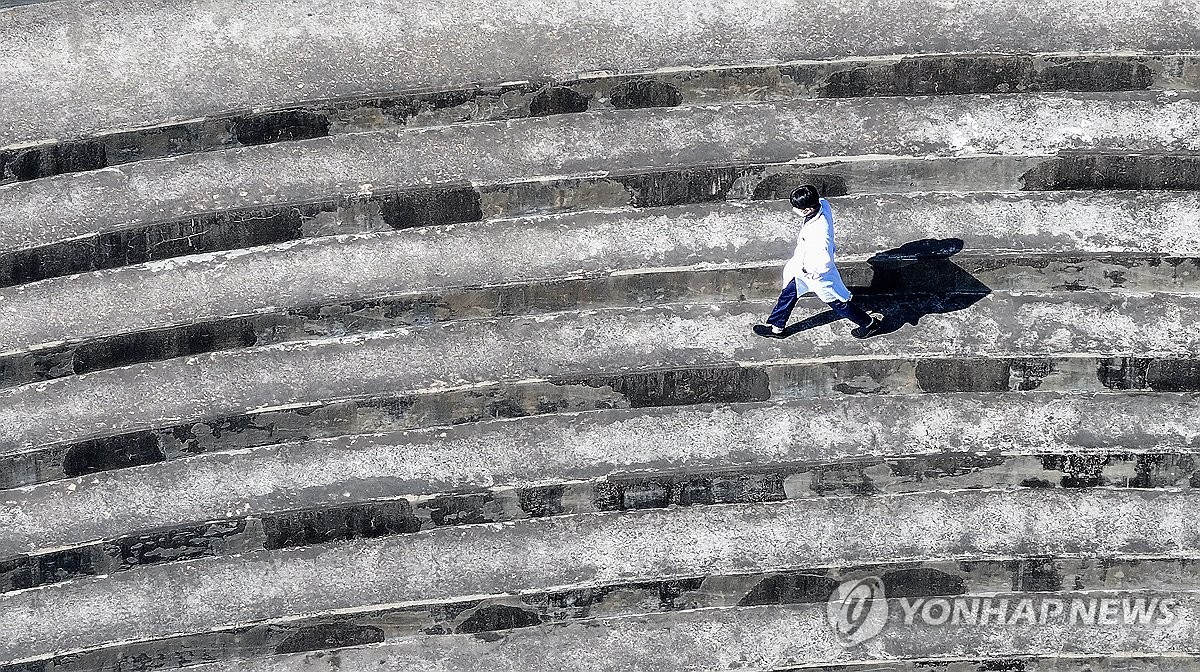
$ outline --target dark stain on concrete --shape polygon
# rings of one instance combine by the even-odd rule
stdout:
[[[55,583],[85,576],[97,575],[108,571],[110,563],[100,547],[94,544],[35,555],[10,558],[0,561],[0,592],[32,588],[43,585]]]
[[[70,141],[55,145],[49,145],[12,152],[5,167],[16,180],[24,181],[66,173],[97,170],[108,166],[106,147],[102,142],[95,140],[84,140],[80,141]]]
[[[145,431],[86,441],[72,445],[66,452],[62,467],[62,477],[73,477],[105,471],[161,462],[167,459],[160,447],[156,435]]]
[[[32,661],[21,663],[17,663],[0,666],[0,672],[54,672],[57,668],[50,668],[51,661],[44,660]]]
[[[302,627],[278,644],[274,650],[275,654],[294,653],[381,643],[384,639],[384,632],[381,628],[344,622],[323,623]]]
[[[209,352],[255,346],[257,340],[254,321],[246,319],[232,319],[226,321],[202,323],[175,328],[126,334],[81,344],[75,351],[74,369],[77,374],[138,363],[162,360]]]
[[[1031,75],[1033,68],[1032,60],[1026,57],[986,56],[975,57],[961,56],[904,58],[895,67],[896,95],[911,95],[972,94],[1020,90]]]
[[[1180,483],[1190,478],[1195,478],[1200,467],[1195,456],[1188,454],[1158,453],[1146,453],[1135,455],[1135,477],[1127,482],[1128,487],[1147,488],[1175,487]]]
[[[945,453],[911,458],[879,459],[879,463],[887,464],[891,473],[896,476],[911,482],[928,481],[940,478],[952,478],[972,474],[984,469],[1001,466],[1008,458],[995,454]]]
[[[820,94],[825,97],[838,97],[965,94],[1014,92],[1029,90],[1034,69],[1033,59],[1026,56],[932,56],[904,58],[895,63],[872,64],[832,73]]]
[[[798,604],[817,603],[827,601],[839,583],[828,575],[804,572],[790,572],[780,574],[770,575],[759,582],[738,602],[738,606],[752,606],[776,604]]]
[[[622,477],[599,481],[594,484],[594,508],[601,511],[613,511],[698,505],[779,501],[787,498],[783,485],[784,473],[778,470],[756,471],[741,474],[739,469],[710,474],[689,476],[668,474],[650,477]]]
[[[469,617],[457,625],[453,631],[457,634],[464,634],[488,632],[535,626],[542,624],[542,618],[536,611],[508,605],[488,605],[480,608]]]
[[[1007,361],[972,359],[963,360],[937,359],[937,360],[919,360],[916,367],[916,378],[922,391],[932,393],[963,392],[1001,392],[1009,390],[1010,369]]]
[[[1029,391],[1039,389],[1046,377],[1055,372],[1056,368],[1054,361],[1045,359],[1023,359],[1009,361],[1010,377],[1010,390],[1012,379],[1016,379],[1016,391]]]
[[[958,595],[967,592],[963,578],[943,571],[929,568],[908,568],[885,573],[880,577],[884,583],[887,598]]]
[[[1056,559],[1048,557],[1031,557],[1012,562],[1012,591],[1063,591],[1063,571]]]
[[[266,539],[264,548],[271,549],[309,545],[349,539],[372,538],[390,535],[412,533],[420,530],[422,526],[409,502],[405,500],[373,502],[336,507],[267,514],[261,518]]]
[[[413,190],[385,196],[378,199],[384,223],[396,230],[418,227],[433,226],[479,221],[483,219],[479,192],[471,186],[449,186],[418,190]]]
[[[847,195],[850,193],[846,177],[835,172],[836,168],[831,167],[818,171],[802,170],[798,169],[781,171],[766,176],[754,187],[751,200],[781,200],[788,199],[793,191],[802,184],[810,184],[816,187],[822,198],[829,198]]]
[[[529,116],[535,117],[584,112],[588,109],[589,101],[588,97],[567,86],[551,86],[537,94],[530,100],[529,109]]]
[[[86,238],[0,254],[0,287],[10,286],[77,273],[113,268],[188,255],[230,250],[293,240],[302,237],[301,218],[298,209],[284,207],[225,212],[144,227],[110,232]]]
[[[609,376],[595,376],[563,380],[561,384],[580,384],[595,387],[607,387],[626,398],[631,407],[638,408],[711,403],[735,403],[770,400],[769,376],[765,370],[746,367],[714,367],[698,369],[667,370]]]
[[[286,141],[305,140],[329,135],[330,121],[325,114],[304,110],[285,110],[242,117],[233,124],[233,134],[237,141],[244,146],[248,146]]]
[[[1183,392],[1195,390],[1200,384],[1200,360],[1190,359],[1156,359],[1149,362],[1146,369],[1145,376],[1146,385],[1152,390],[1162,392]]]
[[[1104,155],[1079,153],[1063,155],[1046,160],[1019,177],[1023,191],[1120,189],[1125,190],[1200,190],[1200,156],[1172,154]]]
[[[542,487],[519,489],[517,494],[520,508],[531,517],[539,517],[560,515],[566,511],[563,504],[563,496],[566,489],[562,484]]]
[[[637,586],[649,592],[657,589],[659,600],[659,609],[665,611],[686,608],[686,598],[691,594],[704,590],[705,580],[699,576],[690,578],[666,580],[659,582],[650,582]]]
[[[1101,384],[1108,389],[1116,390],[1147,389],[1147,373],[1150,365],[1154,360],[1148,358],[1122,357],[1120,358],[1102,358],[1098,361],[1097,376]]]
[[[124,537],[104,545],[106,554],[118,560],[115,570],[123,570],[142,565],[217,556],[226,552],[221,541],[246,533],[246,519],[214,522]]]
[[[657,171],[613,176],[609,178],[625,187],[631,195],[630,205],[641,208],[724,201],[735,183],[750,171],[743,168],[723,166],[690,168],[668,171]]]
[[[616,109],[627,109],[661,107],[672,107],[680,105],[683,101],[683,95],[675,85],[667,82],[650,79],[639,79],[621,83],[613,87],[610,94],[611,102]]]
[[[1087,488],[1105,485],[1105,479],[1102,473],[1103,468],[1110,463],[1112,456],[1105,454],[1081,454],[1049,455],[1042,457],[1043,466],[1045,470],[1063,472],[1060,485],[1065,488]]]
[[[1156,80],[1154,71],[1144,63],[1133,60],[1114,58],[1095,60],[1082,60],[1068,57],[1047,59],[1048,63],[1034,78],[1036,89],[1044,91],[1058,90],[1075,91],[1129,91],[1150,89]]]
[[[1022,660],[999,659],[976,661],[976,669],[980,672],[1024,672],[1027,668],[1026,662]]]
[[[1121,57],[1055,57],[1043,59],[1031,56],[981,55],[920,56],[904,58],[896,62],[866,64],[832,72],[819,87],[819,96],[837,98],[869,96],[935,95],[1067,91],[1107,91],[1144,90],[1152,87],[1156,79],[1155,72],[1146,63]]]
[[[427,503],[422,507],[429,510],[429,517],[435,525],[441,526],[496,522],[496,515],[493,511],[494,495],[490,493],[478,493],[456,496],[439,498]]]

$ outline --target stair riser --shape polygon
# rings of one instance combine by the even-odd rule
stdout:
[[[836,361],[808,364],[701,368],[580,377],[553,382],[521,383],[438,393],[348,399],[315,404],[299,408],[210,419],[148,431],[119,434],[93,440],[52,446],[0,459],[0,490],[201,454],[368,432],[390,432],[492,419],[618,408],[636,408],[882,394],[1031,391],[1084,392],[1127,391],[1200,392],[1200,361],[1192,359],[1122,358],[1076,358],[1028,359],[901,359]]]
[[[541,214],[559,214],[596,208],[655,207],[726,201],[785,200],[799,184],[814,183],[825,196],[936,191],[1033,191],[1113,189],[1122,190],[1200,190],[1200,157],[1183,155],[1098,155],[1082,153],[1057,157],[980,157],[953,159],[816,160],[806,163],[691,168],[605,177],[550,179],[490,186],[449,186],[221,212],[141,226],[0,254],[0,288],[49,278],[185,256],[278,243],[319,236],[384,231]]]
[[[825,602],[838,582],[862,576],[880,576],[888,594],[914,598],[1017,591],[1128,590],[1169,591],[1194,589],[1200,575],[1195,561],[1169,560],[1124,561],[1120,560],[1031,558],[1027,559],[952,563],[902,563],[841,569],[819,568],[773,574],[714,576],[658,582],[608,585],[559,593],[534,592],[515,597],[463,601],[332,616],[316,616],[146,642],[138,642],[40,661],[28,667],[0,666],[0,672],[119,672],[136,665],[138,670],[153,670],[176,666],[369,644],[426,634],[484,633],[592,618],[614,617],[708,607],[749,606],[761,604],[808,604]],[[994,672],[994,668],[951,667],[943,672]],[[884,672],[864,667],[849,668],[851,672]],[[1056,672],[1048,668],[1023,666],[1033,672]]]
[[[451,601],[462,596],[534,591],[632,581],[680,579],[707,573],[732,574],[782,571],[816,565],[840,566],[912,559],[967,560],[1030,555],[1072,557],[1194,557],[1199,539],[1195,533],[1196,498],[1189,493],[1163,491],[1026,489],[1009,492],[973,490],[876,498],[840,498],[553,517],[494,525],[466,525],[409,535],[160,565],[0,596],[0,608],[8,625],[2,635],[10,659],[227,627],[294,615],[390,604]],[[65,601],[76,606],[69,621],[59,617]],[[149,598],[131,602],[131,594]]]
[[[0,592],[29,588],[86,576],[122,571],[150,564],[409,533],[448,526],[503,522],[548,516],[686,506],[780,501],[829,496],[864,496],[974,488],[1149,488],[1200,489],[1200,453],[1153,453],[1143,454],[1091,452],[1013,455],[949,454],[912,458],[867,458],[850,462],[715,470],[703,473],[635,476],[617,475],[603,480],[524,488],[499,488],[483,492],[370,501],[192,524],[37,555],[0,559]],[[387,481],[356,483],[355,499],[395,496]],[[305,497],[335,502],[343,498],[344,483],[323,494],[310,487]]]
[[[515,316],[548,312],[685,302],[767,300],[777,298],[781,282],[778,264],[747,268],[649,273],[531,283],[313,306],[293,310],[110,337],[28,353],[0,357],[0,387],[8,387],[133,364],[231,349],[353,334],[453,320]],[[1002,256],[957,255],[948,259],[899,260],[892,269],[888,260],[839,264],[842,276],[855,296],[936,294],[1071,290],[1116,293],[1157,291],[1200,294],[1200,258],[1162,258],[1131,255],[1104,257],[1076,257],[1056,255]],[[825,306],[810,296],[801,301],[798,312],[825,313]]]
[[[0,150],[0,184],[97,169],[140,160],[348,133],[573,113],[593,109],[625,109],[813,97],[826,98],[1069,91],[1200,90],[1200,59],[1192,55],[1161,55],[1119,56],[1088,54],[1067,56],[961,54],[888,59],[799,62],[765,66],[653,72],[561,81],[544,81],[423,93],[383,95],[252,112],[19,149]]]

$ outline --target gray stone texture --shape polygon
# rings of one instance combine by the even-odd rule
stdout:
[[[254,208],[433,185],[513,183],[547,177],[581,177],[704,165],[791,161],[801,157],[858,155],[955,156],[979,154],[1048,155],[1064,150],[1109,149],[1122,152],[1200,151],[1200,98],[1194,93],[1131,92],[808,100],[670,108],[604,111],[575,115],[568,124],[552,117],[454,125],[392,132],[362,133],[263,145],[142,162],[0,186],[0,236],[7,251],[231,209]]]
[[[872,55],[965,51],[1022,53],[1041,51],[1190,51],[1200,39],[1200,11],[1190,0],[1122,0],[1099,5],[1083,0],[1038,5],[1012,0],[972,0],[952,6],[930,0],[900,5],[886,0],[859,0],[832,5],[804,0],[740,1],[682,7],[674,3],[538,5],[514,0],[441,4],[356,0],[334,4],[313,0],[285,4],[261,0],[210,0],[125,2],[107,0],[86,2],[61,1],[15,8],[0,13],[0,107],[8,111],[0,135],[0,145],[79,136],[242,109],[367,93],[550,77],[570,77],[580,72],[645,70],[687,64],[704,65]]]
[[[1194,525],[1200,502],[1192,493],[1098,490],[1067,492],[1031,489],[1017,492],[969,490],[869,498],[856,497],[569,516],[447,528],[396,537],[166,564],[0,595],[0,615],[5,623],[0,645],[8,660],[183,632],[196,632],[288,615],[535,590],[602,585],[607,583],[908,560],[959,560],[1036,555],[1110,557],[1196,557],[1200,544]],[[1191,632],[1188,618],[1173,628],[1137,631],[1144,644],[1171,651],[1180,632]],[[954,638],[949,645],[966,650],[971,639]],[[751,612],[735,614],[735,621],[745,624]]]
[[[725,470],[732,479],[744,472],[778,469],[787,475],[780,496],[810,497],[837,492],[838,476],[821,477],[811,466],[843,463],[848,484],[858,478],[861,494],[1033,484],[1052,488],[1052,480],[1095,475],[1094,485],[1117,485],[1123,476],[1141,486],[1181,487],[1193,476],[1185,464],[1200,447],[1200,401],[1195,394],[963,394],[859,396],[766,404],[602,411],[442,427],[388,434],[369,434],[218,453],[96,474],[0,493],[0,558],[171,526],[285,510],[336,506],[367,500],[589,481],[631,480],[642,474],[704,475]],[[907,478],[903,460],[927,461],[923,483]],[[596,511],[597,504],[578,503],[563,513]],[[497,511],[492,520],[512,518]]]
[[[1061,559],[1039,558],[961,562],[903,562],[840,568],[816,567],[762,574],[712,575],[683,579],[612,584],[575,590],[536,592],[377,609],[369,608],[264,622],[149,641],[127,642],[79,653],[54,656],[28,666],[0,666],[2,672],[114,672],[132,667],[144,671],[181,666],[377,643],[413,643],[397,641],[422,635],[471,635],[485,639],[538,637],[558,624],[573,623],[596,629],[613,620],[699,609],[823,603],[839,581],[866,576],[879,576],[889,596],[918,599],[939,596],[1002,594],[1010,599],[1048,599],[1119,594],[1134,598],[1134,591],[1147,591],[1152,598],[1169,591],[1188,592],[1195,586],[1198,564],[1192,560]],[[1077,672],[1186,672],[1191,656],[1164,654],[1140,656],[1128,655],[1106,659],[1056,656],[1052,658],[1004,655],[989,659],[967,657],[911,658],[847,666],[805,666],[821,672],[917,672],[931,667],[942,672],[990,672],[997,666],[1015,670]]]
[[[6,353],[178,325],[377,297],[433,293],[455,288],[537,282],[659,268],[780,264],[793,250],[797,220],[785,203],[684,205],[668,209],[589,212],[295,241],[278,245],[157,262],[0,289],[0,314],[6,326],[0,336],[0,351]],[[1046,253],[1117,254],[1200,257],[1200,195],[1183,192],[1070,192],[1003,194],[975,193],[868,194],[833,200],[840,258],[848,264],[917,240],[954,242],[977,261],[961,272],[966,274],[999,263],[981,255],[1009,252],[1031,257]],[[1055,288],[1037,264],[1013,289],[1024,291]],[[1063,288],[1090,286],[1085,276],[1056,275]],[[1100,271],[1102,277],[1122,278],[1139,276],[1135,268]],[[614,295],[606,305],[622,305],[626,300]],[[1173,289],[1188,292],[1186,278]]]
[[[1196,659],[1188,657],[1200,638],[1194,620],[1200,602],[1194,593],[1146,593],[1088,593],[1090,599],[1141,597],[1164,599],[1179,598],[1184,617],[1168,625],[1045,625],[933,626],[890,623],[879,637],[853,649],[841,646],[826,625],[823,605],[700,610],[677,614],[606,619],[563,626],[545,626],[489,636],[465,635],[422,637],[376,646],[198,666],[197,672],[228,670],[260,672],[335,672],[346,669],[466,671],[485,666],[496,671],[533,672],[573,669],[619,672],[746,669],[770,672],[799,669],[834,670],[883,670],[938,669],[945,661],[985,655],[992,660],[973,669],[1072,670],[1184,671],[1194,669]],[[1039,600],[1042,595],[1026,593],[1001,593],[998,598]],[[1075,663],[1072,658],[1110,654],[1110,659]],[[891,601],[892,618],[903,613],[898,601]],[[1160,665],[1145,659],[1150,656],[1162,656]]]
[[[546,79],[420,92],[396,92],[287,105],[279,109],[241,111],[188,121],[47,144],[0,150],[0,183],[37,179],[58,174],[91,170],[147,159],[345,133],[577,113],[591,109],[627,109],[813,97],[817,98],[1071,91],[1195,90],[1200,87],[1198,55],[1144,53],[1096,54],[947,54],[825,60],[699,68],[681,67],[629,74],[593,74],[577,79]]]
[[[1187,356],[1197,352],[1200,314],[1196,296],[1129,294],[1115,301],[1101,294],[1071,293],[992,294],[970,299],[971,311],[954,305],[928,307],[909,313],[915,328],[893,323],[890,337],[856,341],[842,322],[812,328],[796,339],[764,339],[750,330],[772,307],[764,302],[662,306],[588,311],[507,319],[479,319],[340,338],[220,352],[108,370],[0,391],[0,454],[14,454],[33,446],[78,440],[270,408],[301,407],[335,399],[391,392],[452,389],[489,383],[661,368],[855,358],[998,356],[1025,357],[1082,353],[1137,356]]]

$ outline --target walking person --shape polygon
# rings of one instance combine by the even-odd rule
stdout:
[[[813,185],[803,185],[793,192],[790,199],[793,211],[804,219],[798,233],[795,252],[783,269],[783,281],[785,285],[774,309],[763,325],[756,325],[755,332],[763,336],[782,338],[785,334],[785,327],[799,296],[811,291],[841,318],[849,319],[858,326],[850,332],[855,338],[865,339],[879,332],[884,321],[879,313],[868,313],[852,302],[852,295],[846,287],[834,262],[833,218],[829,202],[821,197]]]

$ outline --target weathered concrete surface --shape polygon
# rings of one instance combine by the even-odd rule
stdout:
[[[395,293],[387,296],[294,307],[281,311],[222,318],[194,316],[195,322],[88,338],[87,325],[106,328],[97,315],[85,323],[66,323],[62,332],[78,336],[60,345],[0,356],[0,387],[9,387],[126,365],[229,349],[354,334],[454,320],[523,315],[559,311],[683,302],[720,302],[776,299],[779,290],[780,263],[770,262],[758,265],[708,268],[703,265],[488,286],[444,289],[419,294]],[[1146,292],[1200,294],[1200,257],[1144,256],[1140,253],[1083,255],[1071,254],[966,252],[946,257],[961,245],[961,239],[928,239],[876,254],[865,261],[848,261],[858,255],[846,255],[839,267],[848,287],[858,296],[912,295],[985,294],[989,292],[1100,291],[1115,295]],[[810,296],[800,303],[803,311],[821,307]],[[153,287],[158,276],[142,277],[143,287]],[[97,283],[96,294],[115,285]],[[254,283],[230,287],[231,294]],[[224,265],[210,272],[218,278]],[[928,387],[914,382],[913,389]]]
[[[842,495],[865,496],[970,489],[1067,488],[1165,488],[1200,491],[1200,471],[1195,454],[1163,448],[1167,452],[1033,452],[1022,454],[939,453],[935,455],[855,458],[847,461],[784,465],[776,464],[729,466],[690,473],[654,472],[609,475],[600,480],[570,481],[523,487],[501,487],[433,495],[414,495],[357,501],[353,498],[385,490],[372,481],[362,493],[356,480],[313,489],[294,499],[326,499],[308,506],[214,519],[202,512],[187,512],[194,518],[155,528],[129,531],[101,540],[59,547],[0,559],[0,592],[31,588],[84,577],[130,570],[163,563],[257,551],[413,533],[448,526],[500,523],[552,516],[672,507],[757,503]],[[147,486],[140,497],[175,496]],[[1110,570],[1132,576],[1125,566]]]
[[[1087,670],[1103,672],[1188,672],[1200,668],[1200,660],[1192,654],[1174,654],[1165,652],[1138,656],[1134,654],[1100,657],[1085,654],[1063,655],[1056,654],[1042,658],[1022,656],[991,659],[976,657],[925,659],[910,659],[883,663],[869,662],[854,665],[834,666],[848,672],[900,672],[920,670],[936,670],[940,672],[989,672],[999,665],[1009,669],[1018,669],[1030,672],[1083,672]],[[822,667],[811,668],[816,672]]]
[[[886,58],[856,58],[708,68],[675,68],[631,74],[596,74],[579,79],[527,81],[429,92],[399,93],[303,104],[290,108],[252,111],[20,149],[0,150],[0,183],[103,168],[133,161],[346,133],[575,113],[592,109],[627,109],[815,97],[891,96],[1067,91],[1194,90],[1200,88],[1200,54],[1037,54],[1007,55],[967,53]]]
[[[58,342],[71,342],[204,321],[399,294],[411,295],[452,288],[604,275],[637,269],[731,263],[777,262],[792,253],[797,220],[785,203],[690,205],[669,210],[598,212],[497,221],[295,242],[249,250],[215,254],[54,279],[0,290],[0,313],[7,327],[0,335],[0,351],[10,353]],[[1089,193],[869,195],[835,201],[839,251],[848,262],[919,240],[939,240],[970,253],[1019,252],[1132,253],[1171,256],[1200,256],[1200,194],[1168,192],[1121,192],[1106,194]],[[1047,278],[1045,272],[1032,272],[1022,289],[1051,288],[1056,280],[1069,290],[1071,278]],[[1118,280],[1134,273],[1128,268],[1112,277]]]
[[[1082,0],[1034,6],[1012,0],[971,0],[950,10],[931,0],[908,4],[902,13],[889,1],[861,0],[832,7],[812,1],[728,2],[687,11],[672,3],[544,6],[510,0],[500,3],[458,2],[433,7],[415,2],[385,3],[356,0],[333,5],[315,0],[287,4],[265,0],[193,0],[183,3],[160,0],[134,5],[110,0],[83,4],[57,2],[10,9],[0,14],[1,107],[8,111],[0,145],[85,135],[220,112],[366,93],[538,78],[568,78],[580,72],[646,70],[655,68],[925,52],[1154,51],[1194,50],[1200,38],[1200,11],[1189,0],[1121,0],[1101,8]],[[807,30],[796,30],[797,16],[806,17]]]
[[[73,442],[60,443],[0,458],[0,490],[195,456],[201,454],[368,433],[386,433],[437,426],[595,410],[740,403],[862,395],[1026,392],[1030,391],[1103,393],[1111,391],[1200,392],[1200,358],[1159,358],[1066,356],[1029,358],[937,358],[841,359],[770,365],[701,366],[504,383],[437,392],[386,394],[328,401],[297,407],[217,417]],[[1177,482],[1191,470],[1181,461],[1155,466],[1150,473],[1179,467],[1174,476],[1153,476],[1153,483]]]
[[[793,400],[858,395],[1030,392],[1100,393],[1114,391],[1200,392],[1200,362],[1197,358],[1093,357],[1066,356],[1028,358],[937,358],[839,359],[785,364],[704,366],[577,376],[413,394],[395,393],[334,400],[296,407],[224,416],[46,446],[0,458],[0,490],[196,456],[202,454],[369,433],[385,433],[447,425],[585,411]],[[1182,459],[1135,467],[1133,481],[1166,485],[1188,477],[1192,470]],[[1086,476],[1089,483],[1119,485],[1123,472],[1114,471],[1110,480],[1106,474]],[[1114,463],[1128,460],[1113,456]]]
[[[577,177],[551,177],[507,183],[416,188],[216,212],[102,232],[0,254],[0,288],[49,278],[184,256],[281,243],[307,237],[374,232],[533,215],[551,215],[585,210],[658,207],[727,201],[784,200],[800,184],[814,184],[825,197],[853,195],[959,191],[992,192],[1062,190],[1200,190],[1200,154],[1077,152],[1057,156],[867,157],[803,159],[781,163],[700,166]]]
[[[479,319],[374,334],[229,351],[120,368],[0,391],[0,452],[7,455],[38,445],[73,441],[201,419],[373,394],[457,388],[497,382],[748,362],[769,363],[819,359],[921,357],[1026,357],[1084,353],[1149,357],[1194,355],[1200,348],[1200,297],[1147,294],[1127,295],[1116,301],[1102,295],[1075,292],[1063,294],[994,294],[934,302],[889,301],[887,306],[865,303],[890,315],[885,335],[862,342],[849,338],[847,326],[819,318],[794,324],[804,335],[784,340],[764,339],[750,330],[772,307],[766,302],[602,310],[508,319]]]
[[[419,635],[473,634],[478,637],[537,636],[554,625],[585,620],[666,614],[683,610],[757,605],[810,605],[825,602],[840,580],[877,575],[888,595],[914,599],[929,597],[1038,591],[1041,598],[1064,598],[1076,591],[1148,591],[1155,594],[1176,590],[1182,594],[1194,590],[1198,563],[1190,560],[1106,560],[1033,558],[971,562],[886,563],[851,568],[806,568],[792,571],[613,584],[579,590],[523,593],[519,595],[375,609],[275,620],[221,630],[127,643],[74,654],[54,656],[25,666],[0,666],[0,672],[119,672],[131,668],[143,671],[264,656],[391,642]],[[1189,668],[1164,662],[1160,669],[1144,658],[1074,660],[1065,657],[1038,661],[1027,657],[997,657],[1004,669],[1085,672],[1090,669],[1116,672],[1186,672]],[[983,660],[914,659],[842,667],[824,672],[917,672],[932,669],[945,672],[994,672],[997,661],[982,667]],[[602,621],[592,620],[588,625],[603,628]],[[496,632],[527,627],[524,632]]]
[[[1103,625],[1068,624],[1066,617],[1046,625],[1022,621],[1012,624],[926,626],[918,617],[913,625],[904,624],[901,600],[889,600],[890,619],[881,636],[853,649],[839,644],[825,620],[824,605],[711,609],[524,629],[491,636],[469,635],[428,636],[379,645],[196,666],[197,672],[228,670],[263,672],[336,672],[343,669],[464,671],[483,668],[516,672],[535,672],[570,669],[623,672],[744,669],[773,672],[817,665],[841,665],[863,662],[893,663],[905,670],[908,659],[992,656],[1000,666],[1017,656],[1064,656],[1190,654],[1200,645],[1200,631],[1195,622],[1200,600],[1194,593],[1080,593],[1079,598],[1116,599],[1119,609],[1124,598],[1179,599],[1178,618],[1166,626],[1150,622]],[[1001,593],[1013,606],[1025,598],[1038,609],[1046,597],[1035,593]],[[1089,670],[1066,662],[1032,669]],[[1167,671],[1192,669],[1192,665],[1166,666]],[[1125,669],[1113,663],[1097,669]],[[879,668],[854,665],[850,670]],[[1025,669],[1015,660],[1014,669]]]
[[[6,251],[229,209],[252,208],[429,185],[510,182],[542,177],[575,176],[717,164],[790,161],[799,157],[880,154],[900,155],[1051,154],[1061,150],[1200,151],[1200,98],[1196,96],[1135,92],[1110,94],[1055,94],[818,100],[595,112],[573,116],[569,125],[543,118],[447,126],[396,132],[355,134],[242,148],[139,163],[0,186],[0,232]]]
[[[906,672],[918,670],[935,670],[939,672],[988,672],[1001,665],[1006,669],[1018,669],[1030,672],[1082,672],[1090,670],[1097,672],[1190,672],[1200,668],[1200,660],[1192,654],[1174,654],[1166,652],[1143,655],[1131,654],[1101,657],[1084,654],[1062,655],[1056,654],[1045,657],[1029,657],[1025,656],[988,658],[976,657],[925,659],[910,659],[883,663],[875,662],[833,666],[845,672]],[[814,667],[813,672],[829,668]]]
[[[1109,557],[1113,556],[1196,557],[1200,542],[1192,523],[1200,512],[1200,502],[1192,493],[1023,490],[1019,492],[969,491],[873,498],[842,498],[555,517],[504,524],[462,526],[390,538],[161,565],[0,595],[0,612],[6,624],[0,642],[8,660],[178,633],[203,631],[270,618],[365,606],[448,600],[461,597],[707,575],[779,571],[810,566],[839,566],[888,561],[972,559],[1034,555]]]
[[[1169,462],[1168,455],[1200,450],[1200,401],[1195,394],[1121,394],[1065,395],[1046,393],[992,395],[984,393],[810,399],[783,404],[605,411],[433,428],[401,433],[355,436],[213,454],[108,472],[0,493],[0,558],[146,530],[268,512],[464,490],[523,487],[626,478],[639,474],[692,475],[779,467],[789,475],[782,487],[761,487],[763,498],[778,488],[780,496],[801,497],[836,493],[839,479],[786,465],[865,462],[843,470],[859,473],[862,494],[921,488],[881,459],[929,457],[928,488],[1033,484],[1049,487],[1068,472],[1079,483],[1094,470],[1097,485],[1116,482],[1124,472],[1141,487],[1176,485],[1191,478],[1181,464],[1154,470],[1156,462]],[[604,510],[603,495],[590,486],[560,513]],[[957,465],[953,454],[987,455],[974,465]],[[1076,466],[1049,456],[1088,453]],[[1105,451],[1129,451],[1128,465],[1105,456]],[[1132,454],[1147,451],[1162,455],[1139,461]],[[504,509],[482,495],[482,508]],[[945,469],[937,466],[939,455],[948,456]],[[1009,463],[1002,456],[1025,456]]]

